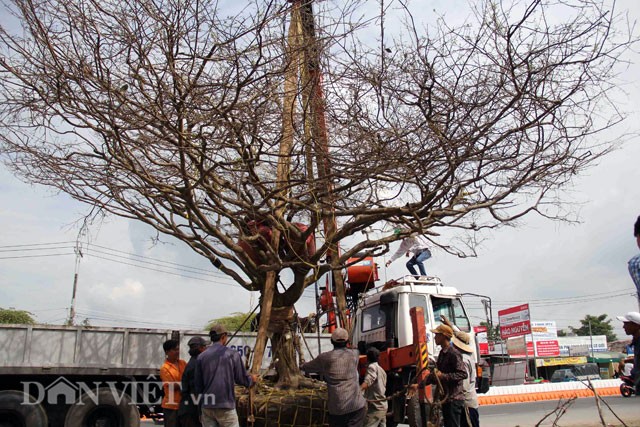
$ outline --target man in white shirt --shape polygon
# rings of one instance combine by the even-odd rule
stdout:
[[[413,276],[417,276],[418,274],[415,268],[416,264],[422,276],[427,276],[423,262],[431,257],[431,253],[428,247],[428,242],[425,237],[415,233],[403,239],[398,249],[386,263],[387,267],[404,253],[408,258],[411,254],[410,260],[406,263],[406,266]],[[395,228],[394,233],[398,234],[403,230]]]

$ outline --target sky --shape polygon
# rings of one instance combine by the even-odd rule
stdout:
[[[0,163],[0,307],[21,309],[33,313],[38,322],[60,324],[68,317],[77,259],[77,322],[87,319],[93,325],[172,329],[202,329],[209,320],[237,312],[248,312],[257,304],[259,295],[245,291],[180,242],[163,237],[156,243],[154,230],[144,224],[113,217],[90,227],[85,235],[79,236],[80,222],[88,207],[50,189],[21,182]],[[576,177],[562,195],[563,207],[579,215],[579,223],[556,222],[530,215],[515,225],[491,232],[479,248],[477,257],[461,259],[436,250],[426,264],[428,273],[463,292],[486,295],[491,297],[495,321],[498,310],[524,303],[530,303],[532,320],[557,322],[558,328],[577,327],[586,314],[608,314],[619,338],[625,335],[615,316],[640,308],[633,295],[636,291],[627,271],[627,260],[639,252],[632,232],[633,224],[640,213],[640,144],[637,137],[629,137],[624,144],[585,173]],[[640,54],[629,55],[629,67],[624,75],[626,95],[618,99],[620,108],[630,113],[628,119],[613,132],[630,134],[637,133],[640,120],[640,81]],[[404,263],[398,260],[387,270],[379,258],[381,283],[406,274]],[[312,287],[295,307],[302,316],[316,310]],[[478,299],[467,299],[467,307],[474,323],[484,320]],[[618,2],[618,9],[629,9],[631,20],[640,18],[640,6],[630,0]],[[82,257],[74,255],[74,246],[80,236]],[[433,2],[434,9],[445,7],[445,2]]]

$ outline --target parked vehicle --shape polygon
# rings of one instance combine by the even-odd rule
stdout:
[[[599,366],[595,363],[587,363],[585,364],[575,365],[568,368],[556,369],[553,373],[550,380],[552,382],[581,381],[592,380],[597,380],[601,379],[599,372]]]
[[[0,424],[4,427],[139,427],[141,415],[156,419],[161,411],[159,405],[162,394],[158,371],[165,358],[161,343],[168,339],[179,339],[181,343],[181,358],[188,359],[188,340],[196,335],[208,338],[206,332],[123,328],[36,325],[0,325]],[[305,350],[307,358],[331,347],[329,336],[307,336]],[[232,339],[229,346],[244,356],[255,344],[255,333],[242,333]],[[267,366],[272,362],[268,347],[262,366]]]
[[[392,395],[406,387],[418,373],[416,359],[421,357],[415,350],[417,345],[423,342],[414,342],[415,319],[410,312],[412,308],[420,307],[424,316],[424,341],[429,357],[436,358],[439,352],[431,330],[441,323],[440,316],[444,315],[461,330],[471,335],[471,346],[477,348],[470,321],[462,302],[461,294],[454,287],[445,286],[437,277],[406,276],[360,295],[353,328],[352,341],[364,355],[368,347],[373,346],[381,350],[380,364],[387,372],[387,394]],[[413,426],[425,425],[420,418],[420,414],[428,414],[430,410],[426,401],[419,402],[415,400],[408,403],[402,394],[390,400],[389,412],[393,415],[386,423],[390,426],[406,422]],[[489,369],[481,369],[487,364],[479,364],[477,384],[479,392],[483,393],[489,390]],[[476,361],[481,361],[476,350]],[[426,406],[421,410],[420,405]]]

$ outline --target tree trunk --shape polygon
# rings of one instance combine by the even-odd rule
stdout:
[[[273,307],[270,322],[268,328],[268,332],[271,338],[272,350],[272,360],[277,372],[277,377],[276,388],[290,388],[294,389],[298,388],[301,376],[301,373],[298,366],[297,352],[295,344],[296,340],[295,338],[296,331],[292,328],[294,320],[294,310],[293,306],[287,306],[283,307]]]

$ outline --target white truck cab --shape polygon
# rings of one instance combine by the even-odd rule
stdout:
[[[461,296],[456,288],[443,285],[440,279],[436,277],[414,276],[405,276],[399,279],[389,282],[383,286],[377,287],[361,296],[360,303],[356,313],[356,322],[353,329],[352,343],[362,350],[373,345],[380,349],[404,347],[413,343],[412,327],[409,311],[412,307],[422,307],[425,315],[426,330],[429,355],[435,358],[439,352],[439,347],[435,345],[431,330],[441,323],[440,316],[444,315],[461,330],[468,333],[471,337],[470,345],[475,349],[475,342],[471,327],[471,323],[462,303]]]

